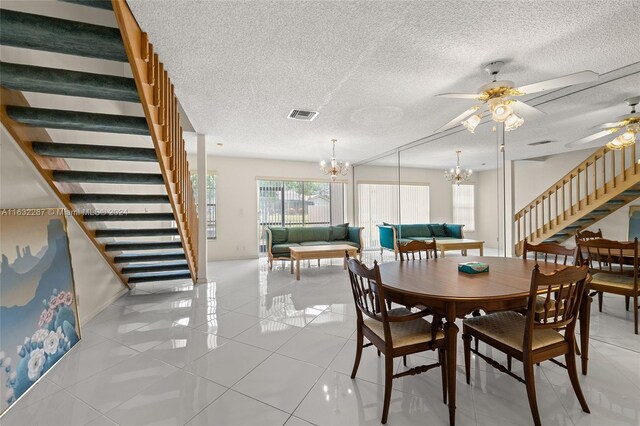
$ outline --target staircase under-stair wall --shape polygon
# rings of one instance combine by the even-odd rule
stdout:
[[[65,207],[76,215],[71,215],[125,287],[136,283],[182,279],[197,279],[198,219],[189,177],[189,170],[174,87],[147,36],[139,27],[124,0],[65,0],[54,12],[33,10],[38,3],[23,2],[26,10],[3,3],[0,13],[0,85],[1,94],[0,117],[3,125]]]
[[[635,145],[619,150],[611,150],[605,146],[597,150],[586,159],[514,215],[514,228],[516,244],[516,254],[521,255],[524,239],[533,244],[544,242],[563,243],[578,232],[587,228],[624,206],[632,202],[640,197],[640,166]]]

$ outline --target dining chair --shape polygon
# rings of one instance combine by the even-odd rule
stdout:
[[[576,240],[588,240],[604,238],[601,229],[599,228],[597,232],[595,231],[583,230],[585,231],[577,231],[576,236],[575,234]]]
[[[629,302],[633,299],[634,333],[638,335],[638,299],[639,295],[638,284],[638,271],[639,267],[638,250],[638,238],[631,242],[622,242],[605,239],[582,240],[578,242],[582,256],[585,256],[592,274],[592,280],[589,287],[592,292],[591,296],[597,294],[598,298],[599,311],[602,312],[603,300],[603,293],[610,293],[625,296],[626,311],[629,311]]]
[[[425,259],[437,258],[437,247],[435,238],[430,242],[413,240],[405,244],[398,245],[400,256],[400,261],[411,260],[416,260],[416,252],[418,256],[418,259],[422,259],[422,252],[425,252]]]
[[[357,315],[357,331],[356,354],[351,379],[355,378],[361,358],[363,348],[373,345],[384,355],[385,369],[384,401],[381,423],[387,422],[393,379],[422,373],[439,366],[441,366],[443,399],[446,404],[447,379],[445,349],[445,340],[440,320],[435,317],[433,324],[424,319],[424,315],[431,315],[430,311],[413,312],[403,307],[388,310],[377,261],[374,261],[374,266],[370,269],[357,260],[347,256],[348,272]],[[393,375],[393,358],[421,352],[429,350],[438,350],[438,362],[427,365],[418,366]],[[365,336],[370,343],[364,344]]]
[[[463,334],[466,380],[470,385],[470,357],[471,351],[495,368],[525,384],[532,416],[536,426],[541,424],[537,403],[534,376],[534,364],[549,360],[567,369],[572,386],[584,412],[590,412],[579,383],[576,365],[575,346],[575,327],[589,269],[586,265],[576,267],[570,266],[547,275],[541,273],[537,264],[532,273],[528,302],[528,309],[526,315],[511,311],[499,312],[463,320]],[[524,379],[488,356],[471,347],[470,343],[473,338],[483,341],[488,345],[522,362],[524,369]],[[536,300],[539,294],[545,295],[545,314],[538,323],[534,316]],[[565,365],[553,359],[565,355]],[[550,296],[555,292],[560,296],[554,299]],[[557,331],[562,328],[566,329],[563,334]]]

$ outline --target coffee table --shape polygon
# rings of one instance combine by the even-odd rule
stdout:
[[[467,249],[479,249],[479,255],[483,257],[483,247],[484,241],[480,241],[468,239],[446,240],[442,240],[438,241],[436,238],[436,244],[437,248],[441,253],[441,257],[445,257],[445,252],[452,250],[461,250],[463,255],[466,256],[467,254]]]
[[[350,257],[356,257],[358,252],[358,248],[344,244],[340,244],[338,245],[322,245],[310,246],[290,247],[290,253],[291,275],[294,271],[294,260],[296,264],[296,280],[300,280],[300,260],[311,259],[321,260],[319,259],[344,258],[344,269],[347,268],[345,253],[346,250]]]

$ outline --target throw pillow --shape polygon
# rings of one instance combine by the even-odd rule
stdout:
[[[277,244],[286,243],[288,239],[288,229],[283,227],[269,227],[270,230],[272,235],[273,240],[272,244]]]
[[[445,237],[447,236],[444,224],[430,224],[429,227],[431,228],[431,232],[433,236],[437,238],[440,237]]]
[[[349,223],[339,224],[341,225],[332,226],[331,229],[331,240],[346,240],[348,235],[348,229]]]

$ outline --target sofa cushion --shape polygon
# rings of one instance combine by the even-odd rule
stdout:
[[[334,245],[347,245],[355,247],[359,249],[360,247],[361,246],[357,243],[350,241],[345,240],[343,241],[333,241],[329,242],[329,244]]]
[[[433,237],[434,235],[436,238],[443,237],[447,237],[446,229],[444,224],[430,224],[429,226],[431,229]]]
[[[349,223],[345,223],[340,225],[331,226],[331,236],[330,240],[343,240],[347,239],[348,233],[348,229]]]
[[[455,238],[462,238],[462,231],[463,225],[455,224],[444,224],[444,226],[448,236]]]
[[[330,238],[330,227],[326,226],[319,227],[295,227],[289,228],[288,237],[288,241],[294,243],[299,243],[309,241],[328,241]]]
[[[330,245],[330,242],[326,241],[305,241],[307,242],[302,242],[301,241],[300,246],[311,246],[326,245]]]
[[[427,237],[431,236],[431,232],[426,224],[403,224],[403,225],[397,225],[398,235],[399,236],[403,238],[418,237]]]
[[[280,227],[268,227],[271,232],[273,240],[271,244],[275,244],[286,243],[288,239],[288,228]]]
[[[428,242],[426,243],[431,243],[433,239],[433,237],[410,237],[409,240],[419,241]]]
[[[274,244],[272,247],[272,254],[284,254],[288,255],[289,253],[289,248],[292,247],[299,247],[300,245],[301,244],[293,243],[281,243],[279,244]]]

